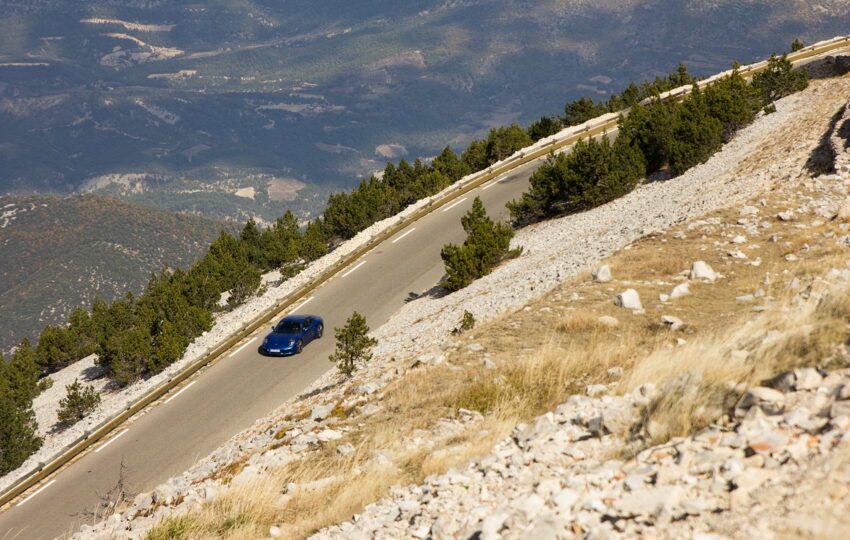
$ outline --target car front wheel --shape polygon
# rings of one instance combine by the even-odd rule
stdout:
[[[296,344],[296,354],[300,354],[302,352],[303,348],[303,342],[300,340],[298,340]]]
[[[317,337],[320,338],[323,336],[323,325],[320,324],[317,328]]]

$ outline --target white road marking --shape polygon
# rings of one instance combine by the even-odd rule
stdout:
[[[250,339],[245,343],[230,354],[229,357],[233,357],[234,356],[242,350],[253,342],[255,338],[251,338],[253,339]]]
[[[417,229],[414,227],[412,228],[411,228],[406,232],[398,237],[394,240],[391,242],[394,244],[401,240],[408,235],[415,231]]]
[[[493,180],[495,181],[492,181],[482,188],[482,191],[485,191],[498,184],[500,182],[497,180]]]
[[[352,273],[366,263],[365,259],[342,275],[343,278],[347,277],[348,275]]]
[[[47,483],[43,486],[28,496],[23,500],[19,502],[16,506],[20,506],[22,505],[40,493],[54,483],[57,479],[52,479]]]
[[[308,303],[314,299],[314,298],[315,297],[311,296],[296,307],[295,308],[291,310],[291,312],[295,312],[303,307]]]
[[[453,203],[447,207],[442,210],[442,212],[447,212],[453,208],[457,206],[467,200],[468,197],[463,197],[463,198]]]
[[[177,397],[189,388],[194,385],[197,381],[193,381],[187,385],[176,393],[169,397],[164,403],[169,403],[169,402]]]
[[[98,453],[105,448],[111,444],[116,440],[125,434],[129,431],[129,428],[125,428],[125,429],[116,435],[111,439],[107,442],[103,444],[97,449],[96,448],[95,453]]]

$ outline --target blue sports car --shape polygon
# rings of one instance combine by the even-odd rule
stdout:
[[[311,341],[322,337],[324,326],[322,318],[317,316],[294,315],[285,317],[272,327],[272,331],[264,340],[260,348],[261,353],[267,355],[280,356],[298,354]]]

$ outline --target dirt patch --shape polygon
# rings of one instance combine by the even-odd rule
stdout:
[[[289,178],[277,178],[269,181],[267,190],[269,199],[276,202],[288,201],[292,201],[296,199],[298,192],[305,188],[306,184],[298,180]]]

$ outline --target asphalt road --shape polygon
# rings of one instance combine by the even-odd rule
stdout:
[[[422,218],[372,250],[312,293],[306,302],[290,312],[317,314],[325,318],[325,337],[308,345],[301,355],[273,359],[261,356],[256,350],[269,329],[258,331],[208,368],[111,435],[83,457],[26,494],[0,516],[0,539],[54,538],[74,531],[82,524],[96,521],[92,514],[103,496],[116,486],[123,463],[125,485],[132,494],[147,491],[183,471],[290,398],[296,395],[333,366],[327,359],[334,346],[333,328],[342,325],[355,309],[364,315],[373,329],[381,325],[403,304],[410,291],[422,292],[435,286],[445,272],[439,253],[445,242],[461,243],[465,237],[459,218],[468,210],[475,196],[481,197],[492,217],[507,219],[505,204],[527,189],[529,176],[540,161],[529,163],[478,188]]]

